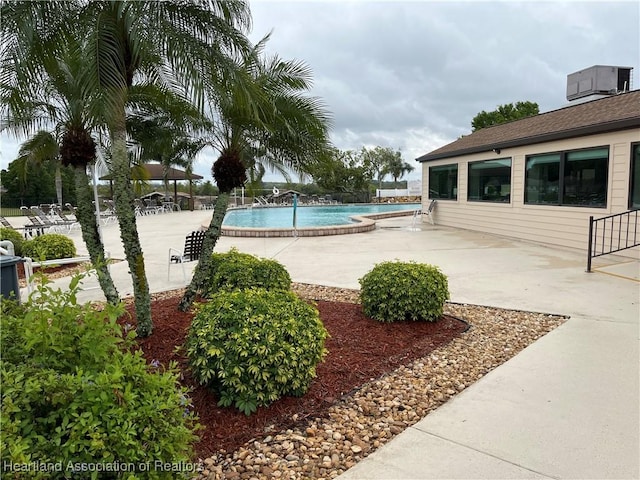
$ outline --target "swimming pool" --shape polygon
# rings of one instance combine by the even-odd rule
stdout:
[[[268,207],[233,209],[228,211],[223,222],[223,235],[234,236],[268,237],[287,236],[313,236],[358,233],[373,230],[375,226],[375,219],[397,216],[410,215],[422,206],[417,203],[403,203],[401,204],[362,204],[310,206],[298,206],[296,213],[296,229],[293,228],[293,207]]]
[[[365,215],[405,210],[413,211],[419,208],[421,204],[350,204],[348,205],[312,206],[298,206],[296,213],[298,228],[334,225],[347,225],[355,222],[350,217],[357,215]],[[229,210],[226,215],[223,224],[225,226],[256,228],[293,228],[293,207],[265,207]]]

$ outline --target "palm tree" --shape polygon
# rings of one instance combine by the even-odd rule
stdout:
[[[184,1],[175,0],[160,2],[124,1],[120,2],[100,1],[87,3],[79,12],[80,24],[88,26],[87,35],[94,50],[88,59],[88,68],[109,99],[107,118],[112,150],[110,172],[113,179],[115,207],[125,251],[133,282],[138,335],[147,337],[152,331],[149,288],[145,271],[144,260],[135,221],[134,200],[127,147],[126,108],[130,91],[138,79],[145,79],[152,83],[179,84],[193,96],[197,104],[202,106],[203,77],[211,75],[225,60],[228,52],[245,46],[246,40],[243,31],[250,23],[248,4],[241,0],[202,0]]]
[[[216,119],[211,123],[217,127],[212,133],[212,144],[220,153],[211,170],[220,192],[214,210],[213,216],[205,237],[202,253],[191,281],[178,307],[183,311],[188,309],[196,295],[202,288],[210,271],[213,250],[219,238],[231,191],[244,185],[248,166],[256,162],[272,169],[285,172],[289,170],[302,174],[308,171],[317,158],[328,148],[328,130],[331,118],[318,98],[305,96],[311,85],[311,71],[304,63],[297,61],[284,61],[277,57],[266,58],[261,54],[268,36],[254,46],[249,54],[239,59],[233,82],[223,82],[230,87],[225,95],[217,95],[220,89],[217,85],[211,96]],[[263,154],[259,157],[255,156],[256,151]]]
[[[142,80],[175,88],[179,85],[193,97],[197,105],[203,106],[203,79],[219,77],[221,66],[225,65],[228,53],[245,47],[247,42],[243,32],[251,24],[248,4],[242,0],[171,0],[160,2],[136,1],[98,1],[86,2],[77,0],[65,2],[4,2],[2,8],[3,53],[2,67],[14,61],[21,66],[12,73],[21,83],[38,82],[43,63],[56,58],[61,40],[70,35],[83,39],[90,48],[85,60],[84,70],[87,74],[89,89],[102,92],[106,101],[104,111],[110,138],[110,173],[114,182],[114,200],[126,257],[132,277],[139,336],[148,336],[152,330],[149,288],[133,208],[134,193],[132,188],[126,126],[126,109],[132,87]],[[88,154],[91,149],[87,138],[69,135],[69,140],[76,140],[81,154]]]
[[[36,130],[44,125],[51,125],[61,135],[60,144],[53,133],[40,130],[21,147],[20,154],[31,158],[58,157],[62,166],[72,166],[74,170],[77,209],[76,213],[91,260],[97,272],[99,283],[108,302],[116,305],[120,299],[107,266],[104,248],[99,233],[95,212],[92,207],[92,196],[86,167],[96,159],[96,146],[90,132],[100,123],[94,98],[86,87],[85,78],[82,74],[83,53],[79,45],[69,41],[58,52],[59,59],[47,58],[42,64],[38,83],[24,82],[21,76],[23,65],[17,62],[7,64],[3,56],[3,64],[6,68],[0,88],[0,97],[2,101],[2,119],[0,128],[13,131],[16,135]],[[3,40],[6,33],[3,29]]]
[[[400,151],[396,151],[393,157],[389,161],[386,165],[384,170],[386,174],[390,174],[394,180],[394,185],[397,181],[399,177],[400,178],[406,174],[412,172],[415,168],[402,160]]]

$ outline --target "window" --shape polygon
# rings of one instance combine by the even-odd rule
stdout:
[[[474,162],[469,163],[468,182],[468,201],[474,201],[501,202],[510,202],[511,176],[511,158]]]
[[[607,197],[608,162],[608,148],[590,149],[530,156],[526,158],[525,179],[525,204],[539,204],[579,206],[606,207]]]
[[[632,145],[631,174],[631,190],[629,200],[629,209],[640,209],[640,143]]]
[[[448,165],[429,167],[429,199],[448,199],[457,200],[458,164]]]

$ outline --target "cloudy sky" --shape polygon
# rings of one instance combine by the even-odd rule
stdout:
[[[314,73],[313,95],[321,98],[333,115],[332,142],[341,149],[382,146],[401,150],[404,160],[417,167],[410,178],[419,178],[420,166],[413,160],[470,132],[471,119],[482,110],[490,111],[502,104],[526,100],[538,103],[541,113],[566,106],[566,78],[568,74],[596,65],[633,66],[633,89],[640,89],[640,2],[583,2],[441,1],[290,1],[252,0],[253,28],[250,37],[254,42],[273,29],[266,51],[284,58],[304,60]],[[17,144],[3,135],[1,141],[0,168],[16,157]],[[209,180],[213,154],[209,152],[197,159],[195,170]]]

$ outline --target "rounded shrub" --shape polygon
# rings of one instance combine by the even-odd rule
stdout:
[[[106,304],[102,310],[96,310],[89,304],[76,304],[77,282],[72,282],[71,289],[65,292],[46,286],[39,287],[39,295],[30,297],[24,309],[3,310],[1,322],[4,341],[0,344],[1,354],[2,407],[1,414],[3,433],[0,443],[1,461],[5,464],[26,464],[30,462],[61,464],[64,470],[58,478],[88,478],[92,474],[81,470],[83,465],[132,464],[136,467],[151,462],[187,462],[191,460],[198,426],[185,389],[178,384],[178,372],[172,365],[165,369],[155,369],[147,364],[140,350],[133,348],[133,331],[126,335],[115,321],[123,312],[123,307]],[[151,470],[135,470],[125,475],[100,474],[94,478],[176,478],[176,473]],[[28,478],[54,478],[50,472],[31,472]],[[21,473],[3,472],[9,478],[24,478]]]
[[[403,262],[396,261],[377,264],[374,268],[359,280],[361,287],[360,295],[364,313],[369,317],[382,322],[389,322],[407,320],[420,320],[435,321],[442,316],[444,303],[449,299],[449,294],[447,277],[436,266],[411,262]]]
[[[291,286],[291,278],[284,266],[275,260],[261,258],[245,253],[241,253],[234,248],[226,253],[216,253],[212,254],[211,271],[208,283],[205,287],[205,296],[210,296],[220,291],[242,290],[252,288],[263,288],[269,290],[289,290]]]
[[[35,260],[41,261],[76,257],[76,248],[74,242],[68,237],[62,234],[48,233],[36,237],[23,243],[23,256],[32,258]]]
[[[328,334],[315,307],[303,301],[290,291],[250,289],[218,293],[198,307],[187,337],[186,348],[189,363],[196,379],[216,391],[221,406],[234,406],[248,415],[256,410],[258,406],[265,406],[286,395],[300,396],[305,393],[316,374],[316,366],[323,358],[326,353],[324,342]]]
[[[24,240],[21,234],[17,231],[10,228],[0,227],[0,240],[7,240],[12,242],[14,246],[15,255],[20,256],[22,255],[22,248]]]

